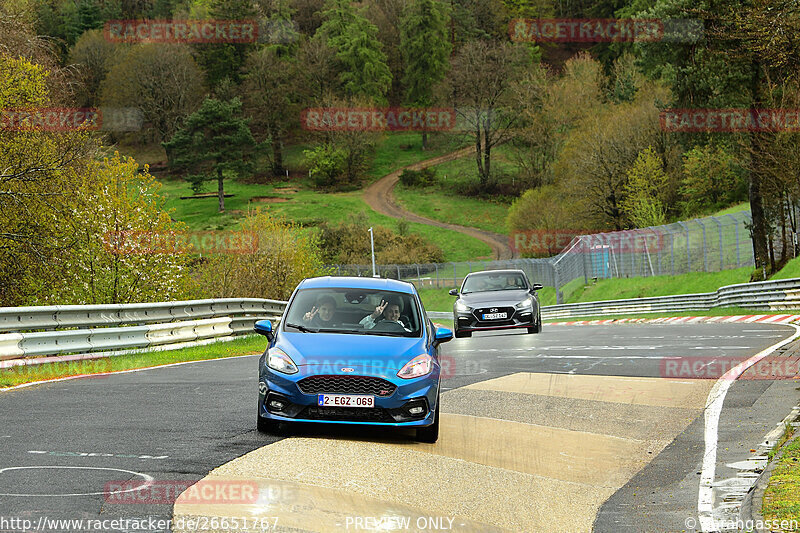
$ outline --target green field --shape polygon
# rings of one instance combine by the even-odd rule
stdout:
[[[399,183],[395,190],[395,196],[399,204],[409,211],[439,221],[472,227],[507,235],[509,231],[506,225],[506,216],[512,200],[504,197],[482,198],[465,196],[458,193],[476,184],[478,180],[474,154],[433,166],[436,171],[436,180],[433,185],[422,188],[408,188]],[[515,173],[517,168],[509,161],[508,150],[504,145],[495,149],[492,161],[493,169],[500,173]]]
[[[167,206],[173,218],[186,222],[191,230],[211,230],[234,229],[249,209],[259,208],[266,209],[269,213],[306,226],[315,226],[323,222],[341,222],[350,221],[354,215],[365,212],[370,223],[396,229],[399,221],[371,210],[363,200],[361,191],[341,193],[323,193],[294,183],[280,182],[268,185],[254,184],[244,184],[236,180],[229,180],[226,184],[226,192],[235,195],[226,199],[226,212],[221,214],[217,212],[218,202],[216,197],[181,200],[179,196],[187,196],[193,194],[188,183],[177,178],[163,182],[163,191],[168,195]],[[482,257],[487,258],[491,256],[491,248],[481,241],[454,231],[435,228],[424,224],[410,223],[409,229],[441,247],[447,261],[464,261]]]
[[[429,136],[428,147],[425,151],[421,151],[421,133],[391,133],[384,136],[376,147],[373,159],[367,174],[368,181],[374,181],[394,171],[406,166],[452,152],[464,146],[464,141],[463,137],[441,134],[434,134]]]
[[[395,197],[400,205],[408,211],[435,220],[469,227],[473,227],[496,233],[505,234],[509,233],[506,223],[506,216],[510,205],[499,201],[460,196],[445,192],[435,187],[421,188],[408,188],[399,183],[395,189]]]

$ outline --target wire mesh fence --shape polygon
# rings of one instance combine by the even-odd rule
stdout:
[[[578,278],[587,284],[590,279],[641,277],[727,270],[754,265],[753,252],[749,229],[751,218],[749,210],[722,216],[713,216],[640,229],[576,236],[560,254],[549,258],[522,258],[509,260],[424,264],[376,265],[376,276],[409,281],[421,288],[447,288],[458,287],[468,273],[482,270],[519,269],[525,271],[531,281],[556,288],[557,302],[562,303],[562,287]],[[328,272],[336,276],[373,276],[371,265],[331,265]]]

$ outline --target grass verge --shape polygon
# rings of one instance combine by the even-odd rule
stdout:
[[[230,341],[167,351],[158,351],[116,356],[99,359],[65,362],[57,362],[38,365],[22,366],[0,370],[0,388],[10,387],[26,383],[48,380],[78,375],[96,374],[157,366],[180,362],[205,360],[251,354],[262,353],[266,346],[266,339],[260,335],[250,335]]]
[[[800,439],[796,438],[784,446],[782,455],[771,475],[764,494],[761,512],[765,520],[776,521],[789,521],[793,520],[800,523]]]

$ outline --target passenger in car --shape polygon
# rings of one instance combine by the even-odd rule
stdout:
[[[403,322],[400,315],[401,311],[401,303],[399,299],[393,298],[386,300],[382,299],[380,304],[376,307],[373,313],[363,318],[359,323],[366,329],[371,329],[381,322],[394,322],[400,324],[406,331],[410,331],[408,325]]]
[[[323,295],[317,301],[317,305],[303,316],[303,321],[313,327],[322,328],[335,326],[337,323],[335,319],[336,311],[336,304],[334,298],[328,295]]]

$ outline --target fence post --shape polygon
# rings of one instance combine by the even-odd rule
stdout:
[[[740,267],[740,248],[739,225],[739,221],[731,214],[727,214],[732,219],[734,223],[736,243],[736,268]]]
[[[339,265],[337,265],[337,275],[340,276],[341,276],[341,266]]]
[[[690,241],[690,233],[689,228],[687,224],[679,220],[678,224],[685,228],[686,234],[686,240],[687,262],[687,273],[691,272],[691,264]]]
[[[675,265],[674,244],[675,234],[671,232],[670,236],[671,244],[671,275],[675,276]]]
[[[582,256],[583,254],[582,261],[583,265],[584,277],[585,282],[584,285],[588,285],[588,271],[586,262],[587,260],[587,249],[591,251],[591,246],[585,246],[584,237],[586,236],[579,236],[579,242],[578,247],[583,249]]]
[[[454,287],[458,287],[457,282],[457,276],[456,265],[457,264],[453,263],[453,270],[454,274],[453,281],[453,285]]]
[[[556,293],[556,303],[561,305],[562,301],[562,295],[560,289],[559,282],[558,269],[557,264],[553,265],[554,275],[554,282]]]
[[[719,244],[720,266],[720,271],[724,270],[724,261],[723,238],[722,224],[716,217],[712,216],[711,218],[717,223],[719,232]]]
[[[707,257],[707,244],[706,225],[702,223],[700,219],[696,219],[697,223],[702,227],[703,239],[703,264],[704,272],[708,272]]]
[[[418,277],[418,283],[422,284],[421,279],[419,264],[416,264],[416,268]]]
[[[436,285],[437,289],[440,288],[439,281],[438,262],[436,265],[435,263],[436,279]]]
[[[400,280],[401,278],[400,272],[400,268],[399,263],[397,266],[396,264],[397,272],[397,279]]]
[[[360,267],[359,265],[355,265],[357,266],[357,276],[361,277],[360,276]]]

